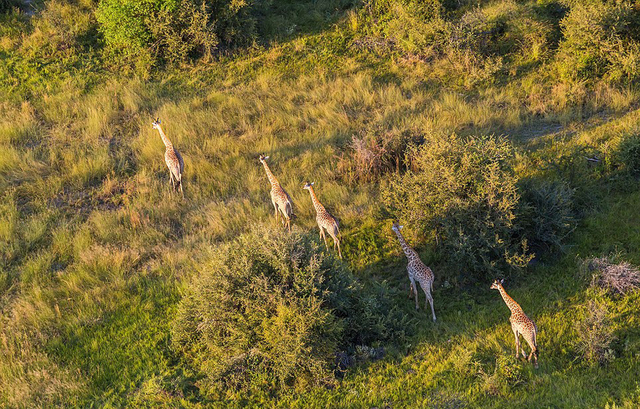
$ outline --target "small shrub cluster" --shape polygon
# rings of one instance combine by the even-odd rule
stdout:
[[[636,267],[625,261],[620,261],[620,255],[614,255],[612,256],[588,259],[583,262],[582,271],[587,274],[591,275],[591,283],[592,287],[601,288],[616,294],[625,294],[631,291],[634,291],[640,288],[640,270]]]
[[[628,2],[621,2],[614,5],[604,2],[590,2],[586,4],[577,2],[570,9],[567,15],[560,23],[564,40],[560,43],[558,55],[558,68],[562,77],[568,80],[587,80],[602,78],[610,82],[631,81],[637,79],[640,74],[640,14],[635,6]]]
[[[173,330],[173,345],[194,361],[206,378],[203,384],[203,391],[214,393],[228,386],[240,390],[257,387],[274,390],[308,384],[325,384],[333,382],[337,352],[351,345],[364,345],[389,330],[380,311],[375,296],[363,295],[361,286],[342,263],[321,253],[316,242],[307,235],[283,233],[260,227],[215,250],[181,302]]]
[[[530,247],[535,252],[541,251],[553,252],[561,249],[565,240],[575,229],[577,225],[577,219],[573,206],[574,191],[565,182],[556,180],[539,182],[529,181],[522,183],[520,190],[522,194],[518,216],[518,225],[527,239]]]
[[[611,348],[611,344],[615,339],[609,311],[603,303],[593,300],[589,300],[584,309],[584,317],[580,320],[576,321],[577,341],[577,349],[589,363],[604,364],[614,359],[614,352]]]
[[[504,138],[491,136],[462,138],[455,135],[433,135],[425,144],[414,149],[410,156],[411,171],[393,181],[383,195],[386,204],[397,217],[408,222],[429,239],[439,243],[440,250],[452,268],[459,272],[463,278],[486,279],[507,267],[523,267],[531,258],[527,250],[526,240],[514,235],[514,225],[519,198],[516,185],[517,181],[510,164],[513,153],[512,147]]]
[[[507,394],[510,389],[524,383],[526,378],[524,372],[524,368],[520,363],[517,358],[510,354],[502,355],[498,355],[495,365],[495,369],[492,375],[484,375],[484,388],[489,394],[496,395],[500,395]]]
[[[213,51],[221,45],[228,47],[247,44],[255,38],[255,18],[250,14],[255,2],[240,0],[213,1],[209,0],[101,0],[97,6],[96,15],[102,33],[111,51],[122,57],[141,60],[145,65],[159,62],[178,63],[197,58],[210,57]]]
[[[630,174],[636,176],[640,175],[640,136],[634,135],[621,141],[615,156],[620,165]]]
[[[0,13],[8,11],[12,9],[23,5],[23,4],[22,0],[0,0]]]
[[[364,130],[357,135],[353,135],[352,139],[347,148],[340,158],[337,167],[343,179],[350,183],[375,181],[388,172],[404,170],[404,159],[407,148],[412,145],[419,144],[422,140],[422,135],[412,130],[385,130],[377,129],[372,131]]]

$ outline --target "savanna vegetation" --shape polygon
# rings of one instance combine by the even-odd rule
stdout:
[[[640,406],[640,291],[640,181],[640,12],[635,1],[511,0],[32,0],[0,0],[0,408],[62,407],[513,408],[634,408]],[[390,225],[400,219],[405,237],[435,273],[434,300],[438,322],[432,323],[429,308],[416,311],[408,295],[406,261]],[[504,287],[538,325],[539,369],[516,357],[507,306],[489,286],[494,278],[505,278]],[[319,199],[340,222],[342,260],[319,239],[313,206],[303,184],[314,181]],[[257,157],[269,154],[269,165],[294,202],[293,232],[289,233],[273,217],[268,180]],[[172,191],[160,138],[150,124],[156,117],[184,159],[184,198]]]

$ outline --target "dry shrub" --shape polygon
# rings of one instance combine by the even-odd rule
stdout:
[[[588,259],[583,262],[583,270],[592,276],[591,286],[602,288],[617,294],[625,294],[630,291],[634,291],[640,287],[640,270],[636,267],[625,261],[619,261],[619,255],[614,255],[597,258]]]
[[[376,129],[372,131],[362,131],[353,137],[346,150],[342,153],[338,162],[338,170],[344,180],[352,183],[357,182],[368,182],[377,180],[386,173],[395,171],[400,172],[404,167],[404,158],[408,147],[420,143],[424,137],[418,132],[413,130],[388,130]]]
[[[587,361],[593,363],[604,364],[614,359],[614,352],[610,347],[611,343],[615,340],[614,331],[611,322],[610,314],[605,304],[594,300],[589,300],[585,307],[584,315],[583,319],[576,321],[577,341],[577,348]]]

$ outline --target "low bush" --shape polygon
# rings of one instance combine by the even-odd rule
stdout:
[[[526,241],[514,234],[514,225],[519,198],[516,185],[517,179],[511,168],[513,149],[505,138],[492,136],[463,138],[456,135],[433,135],[422,145],[414,149],[410,156],[411,171],[393,181],[383,193],[385,203],[393,214],[408,223],[438,247],[444,258],[453,270],[458,271],[463,279],[487,279],[509,267],[522,267],[532,258],[527,251]]]
[[[518,214],[518,225],[527,239],[530,247],[534,252],[554,252],[561,249],[565,240],[575,229],[577,225],[577,219],[575,215],[573,200],[574,192],[565,182],[555,180],[550,182],[546,181],[541,182],[527,181],[520,186],[522,196]]]
[[[192,59],[211,56],[212,52],[221,45],[228,47],[246,44],[252,41],[255,35],[255,20],[250,13],[254,5],[253,1],[235,0],[214,1],[210,0],[101,0],[96,11],[96,16],[107,44],[115,54],[129,58],[141,58],[153,62],[179,63]]]
[[[634,135],[634,136],[626,138],[622,140],[615,155],[616,157],[616,161],[630,174],[636,176],[640,175],[640,136]]]
[[[582,264],[582,273],[591,277],[591,286],[607,290],[619,294],[626,294],[627,292],[637,290],[640,286],[640,270],[636,267],[625,261],[620,260],[621,256],[616,254],[608,257],[593,258],[585,260]]]
[[[229,244],[215,249],[209,260],[189,288],[188,293],[181,302],[173,329],[173,345],[193,360],[204,376],[203,391],[214,394],[227,386],[241,391],[256,387],[274,390],[308,384],[325,384],[333,382],[337,353],[351,345],[363,345],[388,331],[374,297],[362,294],[362,287],[341,262],[321,252],[317,242],[308,235],[276,232],[260,227]]]
[[[575,81],[602,78],[610,82],[629,82],[637,79],[640,74],[640,13],[632,4],[625,2],[613,5],[603,2],[592,2],[587,4],[579,3],[573,5],[567,15],[560,23],[564,39],[560,44],[558,55],[558,68],[561,75],[565,80]]]
[[[343,179],[349,183],[378,181],[380,177],[389,172],[404,170],[404,158],[408,147],[422,142],[422,135],[416,131],[408,130],[387,130],[378,129],[371,131],[364,131],[354,136],[338,161],[337,168]]]
[[[615,339],[613,328],[611,322],[610,314],[605,304],[594,300],[589,300],[584,307],[584,317],[580,320],[576,320],[577,342],[577,349],[589,363],[603,364],[613,360],[615,356],[613,349],[610,348],[611,344]]]
[[[0,13],[8,11],[12,9],[23,5],[23,1],[21,0],[0,0]]]

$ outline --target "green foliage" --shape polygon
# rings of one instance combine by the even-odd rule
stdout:
[[[640,175],[640,136],[631,136],[622,140],[615,155],[618,162],[623,166],[624,170],[635,176]]]
[[[292,386],[331,383],[336,352],[353,341],[360,342],[371,328],[364,328],[370,320],[359,304],[361,286],[343,265],[321,253],[316,242],[311,240],[307,235],[283,233],[261,228],[242,236],[230,243],[215,250],[181,303],[173,331],[173,344],[196,362],[207,379],[207,390],[211,392],[223,387],[247,389],[251,386],[277,389]]]
[[[242,0],[143,0],[101,0],[96,11],[96,16],[107,44],[112,50],[123,55],[127,58],[141,58],[143,63],[165,62],[174,63],[184,62],[197,58],[210,58],[214,50],[221,44],[228,46],[245,45],[255,38],[255,19],[249,14],[254,2]],[[136,53],[142,56],[133,57]]]
[[[23,1],[21,0],[0,0],[0,13],[8,11],[12,9],[23,5]]]
[[[514,148],[502,137],[461,137],[454,135],[430,135],[422,146],[416,148],[410,157],[412,170],[392,183],[390,187],[384,194],[385,202],[402,221],[408,223],[432,241],[439,243],[439,249],[454,271],[458,272],[463,279],[487,279],[507,267],[522,267],[531,257],[527,254],[526,241],[514,237],[513,229],[519,198],[516,186],[517,180],[510,166]]]
[[[564,182],[556,180],[539,182],[531,181],[523,183],[521,187],[522,196],[518,216],[518,225],[527,239],[530,247],[534,252],[552,252],[562,249],[565,239],[575,230],[577,219],[575,215],[573,199],[574,191]]]
[[[626,2],[615,5],[597,2],[587,4],[577,3],[572,7],[567,15],[560,23],[564,38],[559,47],[558,60],[559,71],[563,78],[570,80],[590,80],[604,77],[608,82],[635,81],[640,73],[640,14],[634,6]]]

